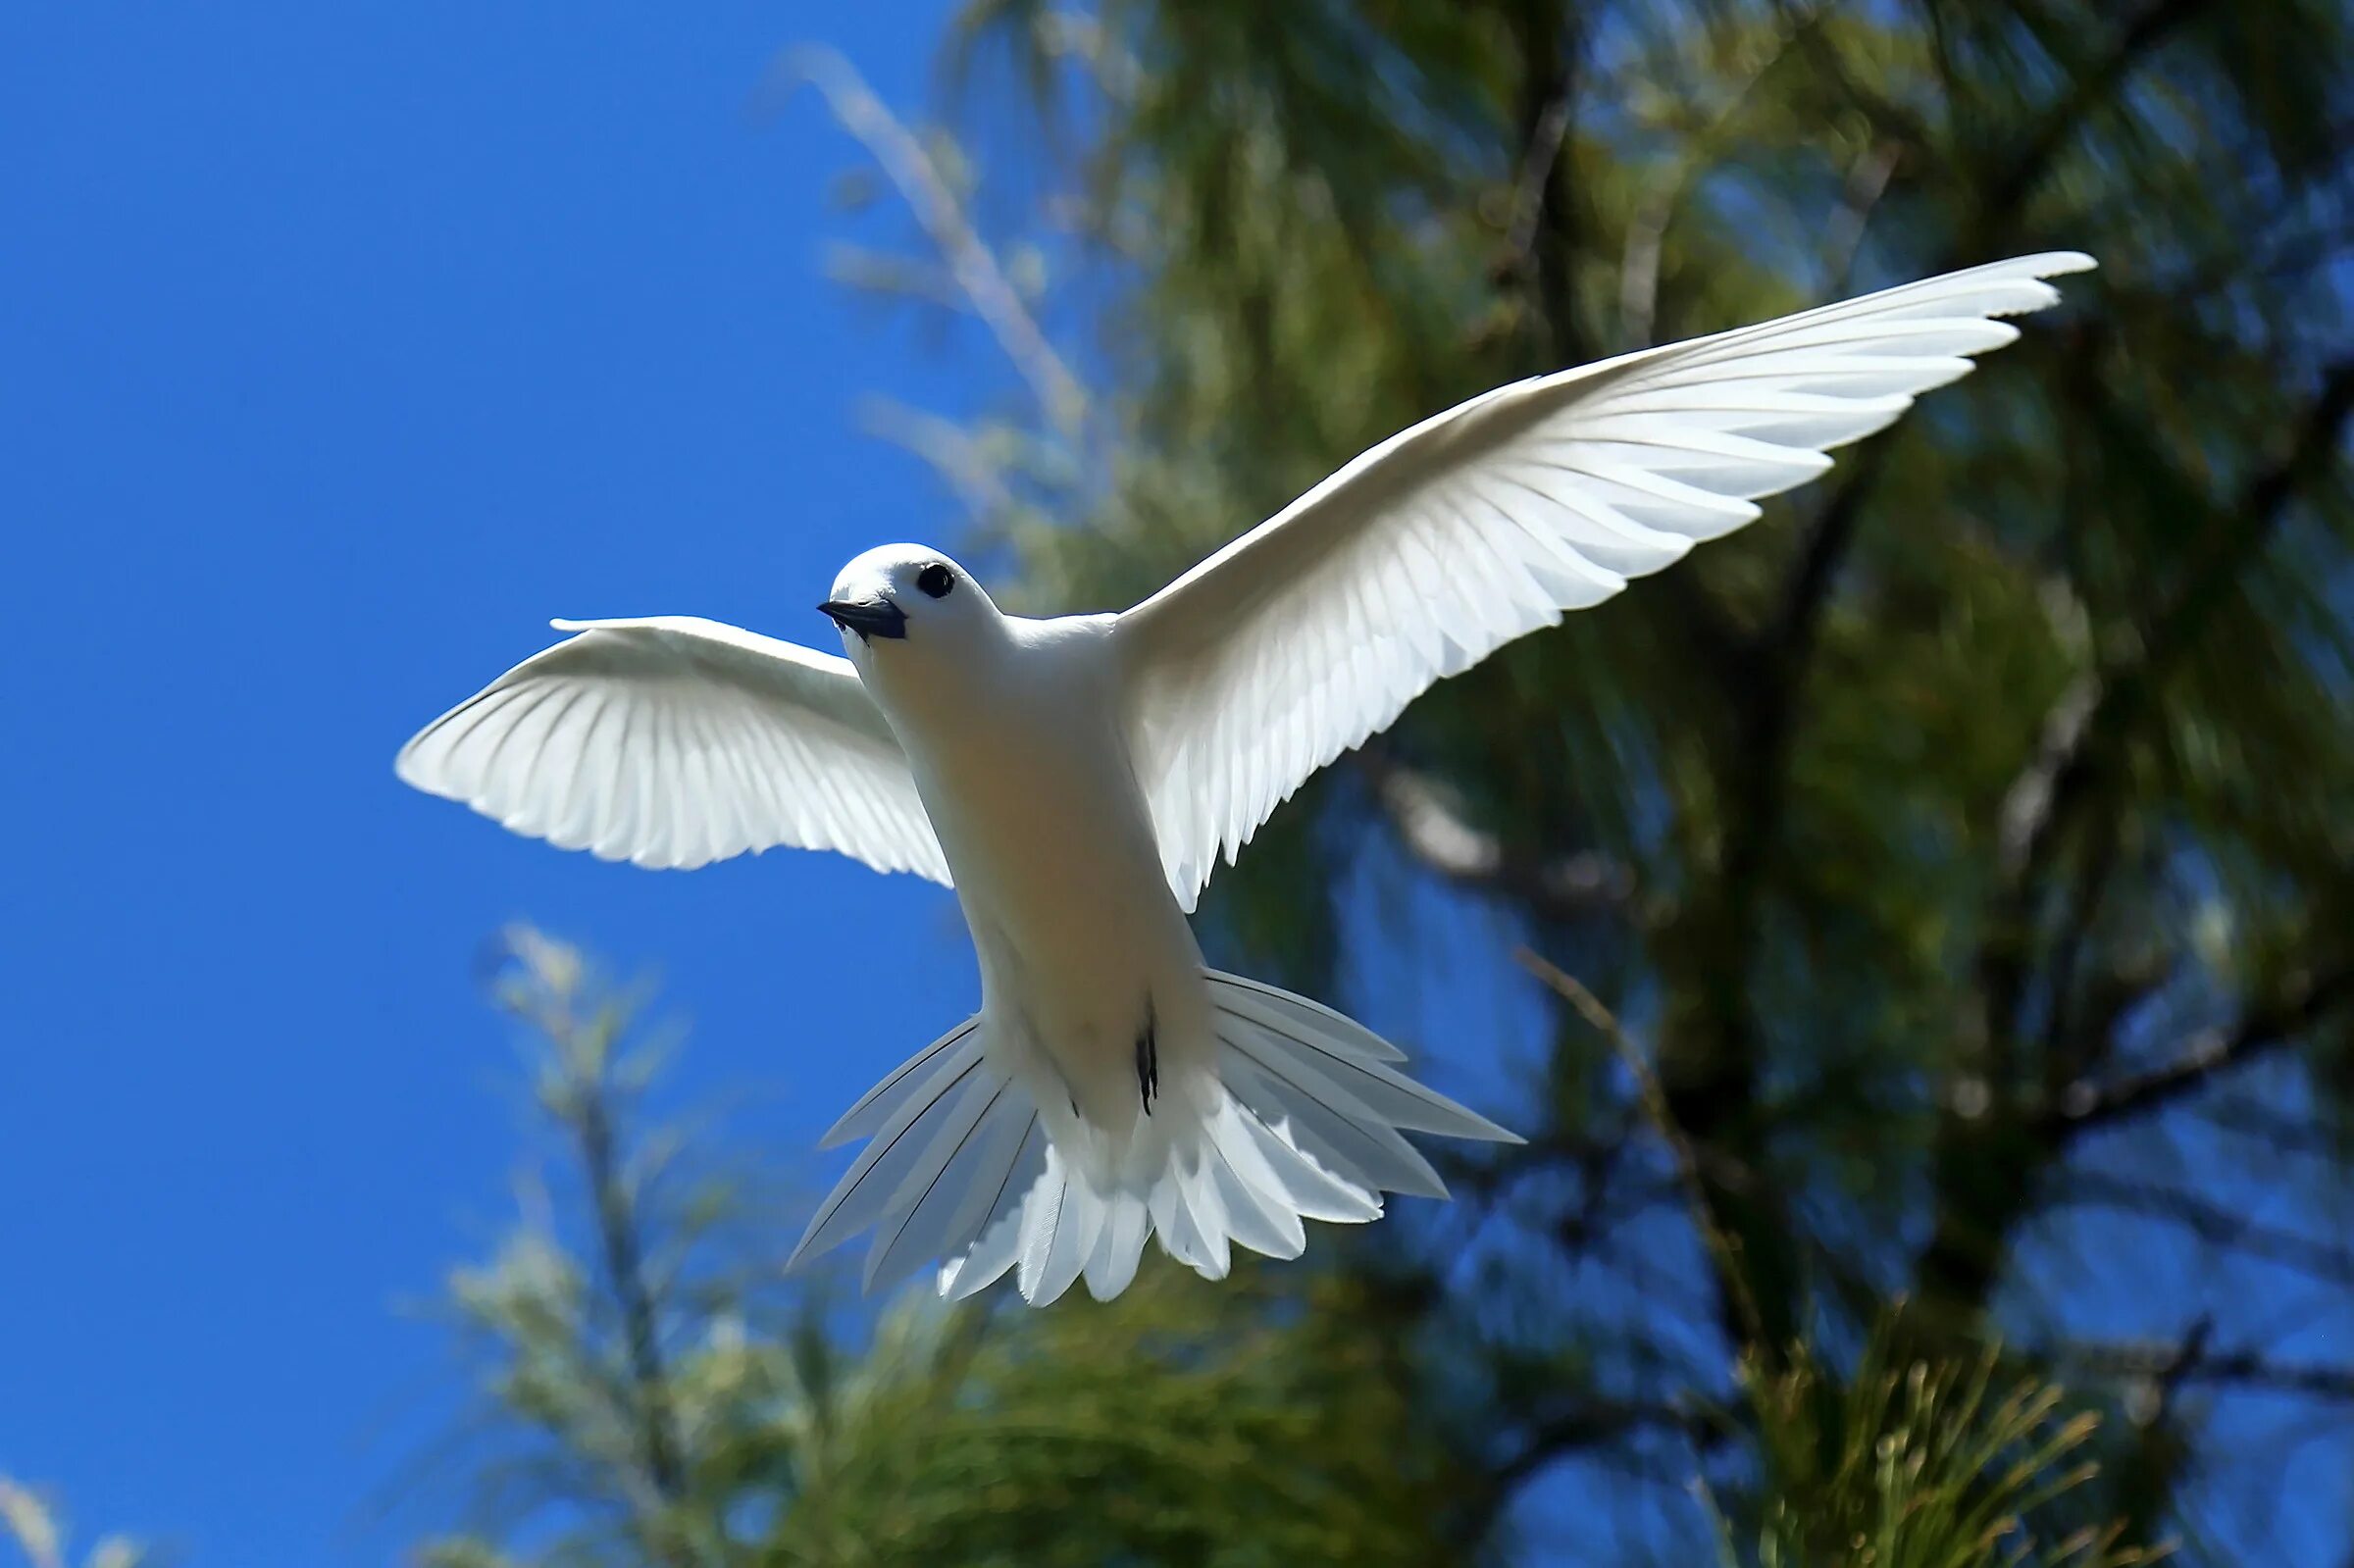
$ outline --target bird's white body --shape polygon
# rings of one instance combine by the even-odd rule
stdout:
[[[980,965],[986,1034],[1051,1118],[1074,1103],[1094,1158],[1130,1138],[1143,1106],[1133,1063],[1150,1025],[1166,1096],[1210,1061],[1210,1009],[1202,956],[1190,924],[1163,878],[1156,835],[1118,714],[1111,616],[1038,620],[997,616],[943,673],[896,668],[852,644],[851,657],[908,755],[911,772],[946,855]]]
[[[982,1006],[963,1034],[920,1056],[891,1120],[844,1121],[872,1135],[867,1153],[814,1218],[802,1247],[823,1246],[877,1213],[869,1282],[944,1247],[955,1253],[943,1285],[964,1294],[1016,1265],[1025,1295],[1049,1300],[1082,1274],[1100,1298],[1124,1290],[1149,1236],[1204,1275],[1226,1272],[1231,1239],[1285,1257],[1305,1245],[1302,1217],[1364,1221],[1381,1213],[1375,1179],[1352,1173],[1344,1147],[1395,1186],[1444,1190],[1365,1094],[1404,1096],[1408,1124],[1493,1138],[1511,1136],[1368,1058],[1395,1054],[1337,1014],[1207,969],[1174,887],[1138,766],[1127,710],[1133,678],[1118,617],[1003,617],[977,583],[925,548],[898,544],[868,552],[843,570],[829,604],[873,607],[919,600],[918,574],[950,572],[953,594],[873,636],[844,621],[844,651],[897,742],[959,898],[981,969]],[[1323,1130],[1295,1125],[1285,1095],[1313,1099]]]
[[[954,886],[980,961],[981,1010],[887,1076],[840,1120],[827,1138],[867,1144],[811,1221],[796,1259],[872,1229],[867,1284],[939,1258],[943,1292],[966,1295],[1012,1270],[1027,1300],[1051,1301],[1082,1276],[1099,1298],[1126,1288],[1148,1239],[1205,1276],[1227,1272],[1231,1243],[1288,1258],[1305,1247],[1304,1220],[1370,1221],[1388,1190],[1445,1196],[1444,1185],[1403,1132],[1508,1140],[1512,1135],[1405,1077],[1397,1048],[1321,1004],[1204,967],[1187,917],[1209,877],[1313,771],[1384,728],[1426,686],[1761,515],[1756,503],[1828,468],[1828,450],[1873,432],[2018,332],[1998,319],[2055,303],[2045,277],[2089,269],[2089,257],[2056,253],[1994,263],[1769,322],[1502,387],[1399,433],[1126,613],[1040,620],[1006,617],[961,567],[919,545],[883,546],[850,562],[822,609],[840,626],[847,660],[691,617],[556,624],[576,635],[522,664],[419,733],[400,754],[401,777],[555,843],[652,866],[686,867],[781,844],[834,849]]]

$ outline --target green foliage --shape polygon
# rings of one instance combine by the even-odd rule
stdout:
[[[1992,1563],[2052,1568],[2129,1568],[2155,1561],[2159,1553],[2117,1544],[2124,1525],[2055,1525],[2056,1505],[2098,1474],[2085,1452],[2099,1422],[2094,1412],[2066,1413],[2063,1390],[2032,1377],[2006,1373],[1991,1349],[1972,1367],[1897,1362],[1894,1316],[1844,1380],[1820,1366],[1813,1350],[1799,1343],[1778,1372],[1746,1358],[1742,1381],[1755,1420],[1764,1472],[1758,1568],[1802,1568],[1836,1563],[1851,1568],[1979,1568]],[[1737,1561],[1730,1526],[1721,1526],[1727,1568]]]
[[[862,1398],[800,1474],[795,1496],[761,1560],[778,1563],[1091,1565],[1110,1561],[1242,1565],[1316,1562],[1431,1563],[1449,1496],[1444,1463],[1416,1434],[1401,1369],[1326,1290],[1272,1315],[1268,1293],[1246,1283],[1222,1290],[1163,1266],[1110,1308],[979,1316],[950,1326],[947,1311],[917,1299],[895,1309],[862,1366]]]

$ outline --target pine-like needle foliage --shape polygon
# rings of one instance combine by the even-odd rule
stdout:
[[[2124,1523],[2070,1525],[2065,1503],[2098,1475],[2085,1453],[2100,1421],[2093,1412],[2069,1412],[2063,1389],[2038,1379],[2005,1373],[1991,1350],[1972,1367],[1895,1362],[1893,1318],[1846,1378],[1827,1372],[1802,1342],[1776,1371],[1751,1357],[1742,1370],[1765,1470],[1755,1562],[1762,1568],[1802,1568],[1834,1563],[1860,1568],[2133,1568],[2162,1554],[2120,1544]],[[1741,1561],[1732,1528],[1722,1522],[1725,1568]]]

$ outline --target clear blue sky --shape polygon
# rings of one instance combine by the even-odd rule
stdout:
[[[849,231],[825,187],[861,156],[806,96],[764,126],[745,108],[777,49],[814,35],[841,46],[895,102],[921,104],[945,5],[325,5],[252,0],[229,8],[96,4],[0,7],[0,498],[9,628],[0,818],[12,824],[0,901],[0,1468],[56,1484],[81,1521],[175,1541],[191,1564],[269,1568],[391,1557],[360,1508],[449,1396],[441,1332],[393,1312],[484,1245],[504,1213],[517,1143],[507,1037],[472,985],[477,947],[503,921],[527,915],[629,964],[654,964],[698,1026],[683,1087],[761,1089],[797,1148],[887,1065],[871,1041],[917,1044],[971,1004],[971,964],[945,892],[830,857],[778,854],[678,877],[555,852],[395,784],[390,756],[413,728],[549,639],[547,617],[695,612],[823,643],[813,605],[845,557],[883,538],[952,534],[956,513],[915,462],[854,432],[861,392],[965,405],[980,354],[945,355],[822,278],[823,244]],[[853,996],[860,1050],[826,1026],[823,998]]]

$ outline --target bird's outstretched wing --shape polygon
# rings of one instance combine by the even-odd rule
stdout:
[[[648,867],[687,868],[778,845],[839,850],[882,871],[911,871],[947,885],[950,876],[897,740],[847,661],[714,622],[686,617],[552,623],[575,635],[522,663],[422,731],[398,754],[396,773],[417,788],[466,803],[515,832]]]
[[[1222,851],[1229,862],[1276,807],[1318,768],[1384,728],[1432,682],[1466,669],[1509,640],[1612,596],[1627,582],[1760,516],[1755,500],[1796,486],[1831,465],[1824,452],[1886,427],[1921,392],[1967,374],[1970,356],[2014,341],[2016,329],[1993,318],[2044,309],[2060,297],[2041,278],[2091,269],[2091,257],[2061,251],[1989,264],[1728,332],[1628,355],[1494,390],[1391,437],[1118,619],[1130,734],[1173,890],[1190,910]]]

